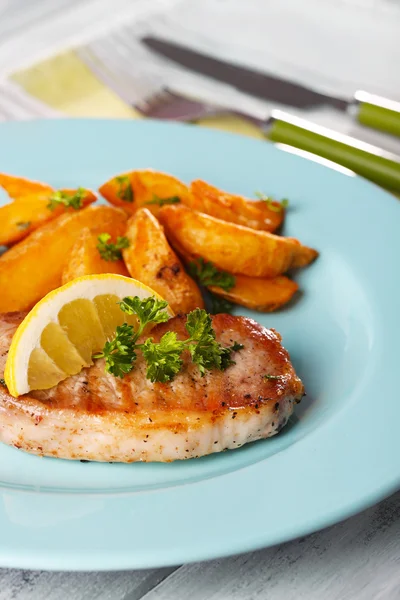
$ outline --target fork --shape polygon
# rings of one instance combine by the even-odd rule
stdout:
[[[133,30],[130,26],[126,26],[75,50],[77,54],[99,80],[112,90],[127,104],[134,107],[144,116],[154,118],[181,121],[194,121],[204,117],[225,114],[237,114],[249,119],[256,124],[262,127],[267,119],[268,114],[264,102],[251,98],[226,84],[205,83],[205,78],[189,73],[184,69],[171,64],[147,49],[141,42],[140,30]]]
[[[113,90],[128,104],[135,107],[142,115],[149,117],[182,121],[193,121],[205,116],[214,115],[226,112],[244,116],[260,127],[271,141],[286,144],[337,163],[393,191],[400,191],[400,157],[392,153],[280,111],[270,110],[242,93],[224,106],[221,102],[221,94],[210,93],[202,78],[190,80],[199,83],[195,101],[187,92],[182,93],[182,85],[187,88],[188,79],[182,76],[182,70],[176,69],[163,59],[155,57],[135,39],[130,30],[125,28],[76,51],[80,57],[100,80]],[[179,75],[179,88],[165,85],[166,70],[168,74],[168,81],[176,81],[175,75]]]
[[[159,119],[173,120],[178,121],[195,121],[204,117],[218,114],[221,111],[215,107],[199,101],[194,100],[178,95],[166,88],[158,88],[133,106],[144,116]]]
[[[110,44],[105,45],[103,39],[101,47],[94,44],[78,49],[77,53],[94,74],[98,78],[111,89],[124,101],[134,108],[145,117],[179,121],[195,121],[207,116],[214,116],[227,110],[205,102],[188,98],[173,91],[162,84],[159,78],[141,73],[135,77],[130,67],[131,61],[127,60],[128,56],[126,52],[122,53],[118,45]],[[114,51],[110,51],[112,45]]]

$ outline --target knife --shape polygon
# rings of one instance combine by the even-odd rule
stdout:
[[[286,81],[271,75],[225,62],[199,53],[179,45],[151,37],[144,37],[141,41],[150,49],[175,62],[191,70],[231,85],[251,95],[304,109],[324,105],[353,114],[361,124],[392,134],[400,136],[400,103],[378,97],[359,90],[350,101],[320,93],[298,84]],[[393,191],[400,192],[400,157],[365,143],[279,111],[272,111],[271,116],[265,123],[258,122],[269,139],[296,147],[319,155],[342,165]],[[237,112],[241,112],[239,106]]]
[[[400,103],[361,91],[355,92],[354,97],[350,100],[324,94],[298,84],[255,70],[226,62],[200,53],[180,45],[149,36],[141,40],[148,48],[187,68],[212,78],[220,82],[227,83],[248,94],[260,98],[299,108],[310,109],[319,106],[329,106],[338,110],[351,112],[360,123],[371,127],[400,137]]]

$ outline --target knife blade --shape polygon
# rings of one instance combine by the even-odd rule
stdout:
[[[352,99],[347,99],[324,94],[299,84],[279,78],[270,74],[224,61],[193,50],[181,45],[150,36],[141,38],[142,43],[150,49],[188,69],[218,81],[229,84],[250,95],[266,100],[278,102],[290,106],[303,109],[310,109],[319,106],[329,106],[341,111],[348,111],[362,124],[400,137],[400,103],[373,95],[363,91],[357,91]]]
[[[220,82],[229,84],[242,91],[256,97],[300,108],[309,108],[325,104],[340,110],[347,110],[349,102],[343,99],[329,96],[310,89],[299,84],[287,81],[269,74],[226,62],[206,55],[177,44],[149,36],[141,39],[142,43],[152,50],[177,63],[189,69],[212,78]]]

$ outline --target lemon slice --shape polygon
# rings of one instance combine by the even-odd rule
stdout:
[[[70,376],[80,372],[82,368],[90,366],[92,362],[92,354],[102,350],[105,343],[115,332],[116,327],[125,322],[135,324],[135,317],[122,312],[117,303],[126,296],[137,296],[142,299],[152,296],[162,300],[161,296],[149,287],[134,279],[113,274],[81,276],[48,294],[30,311],[18,328],[12,340],[6,364],[4,378],[10,394],[15,397],[27,393],[31,390],[48,389]],[[172,311],[168,306],[167,311],[169,315],[174,316]]]

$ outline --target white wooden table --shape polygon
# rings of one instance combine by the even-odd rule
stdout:
[[[333,527],[286,544],[256,552],[220,560],[165,569],[103,573],[59,573],[0,570],[0,600],[168,600],[339,600],[400,600],[400,492],[376,506]],[[150,0],[114,0],[112,18],[106,0],[69,0],[36,0],[0,0],[0,75],[26,64],[32,56],[39,57],[64,44],[90,38],[94,31],[105,30],[111,21],[116,22],[141,11],[148,11]],[[354,39],[358,36],[360,21],[354,17],[358,9],[365,23],[372,19],[370,11],[376,9],[381,29],[375,34],[383,40],[393,35],[393,23],[399,27],[400,8],[394,0],[337,0],[338,5],[349,8],[349,20],[346,24],[347,31],[353,27]],[[399,76],[398,61],[394,61],[376,81],[381,88],[396,90],[399,101],[400,89],[394,84]],[[14,92],[0,86],[0,118],[9,118],[10,107],[17,102]],[[38,115],[42,111],[39,105],[22,102],[15,116]],[[210,0],[203,0],[198,18],[186,10],[186,28],[196,42],[196,34],[191,30],[193,19],[201,18],[201,10],[210,9]],[[287,11],[295,6],[294,0],[283,0],[275,4],[274,15],[278,10]],[[224,0],[232,15],[245,5],[239,0]],[[343,127],[343,122],[335,121],[335,115],[324,115],[324,122],[338,128]],[[175,0],[157,0],[157,4],[164,5],[167,10],[175,4]],[[302,2],[303,26],[307,16],[307,2]],[[199,46],[208,42],[200,33],[197,39]],[[331,12],[335,0],[323,0]],[[271,62],[279,72],[279,64],[271,56]],[[215,0],[220,12],[223,2]],[[268,3],[258,0],[264,10]],[[289,70],[287,61],[281,69]],[[309,6],[315,5],[315,0],[310,0]],[[3,116],[1,111],[3,97]]]

